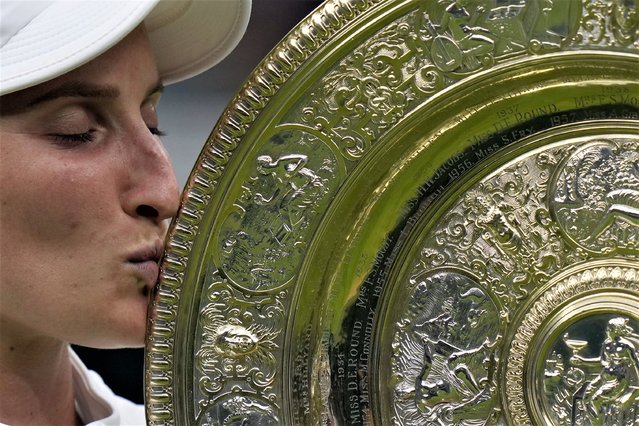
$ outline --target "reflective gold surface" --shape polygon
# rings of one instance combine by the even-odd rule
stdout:
[[[639,60],[637,5],[620,1],[333,1],[328,1],[302,22],[260,65],[215,128],[193,170],[180,213],[173,226],[150,321],[147,349],[147,412],[150,424],[395,424],[415,425],[554,424],[632,424],[639,421]]]

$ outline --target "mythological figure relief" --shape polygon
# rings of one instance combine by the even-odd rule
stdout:
[[[556,191],[551,204],[551,210],[562,230],[574,243],[588,250],[610,253],[620,250],[636,252],[639,248],[639,145],[634,141],[622,146],[617,146],[609,141],[601,140],[584,147],[570,156],[561,169],[556,179]]]
[[[274,414],[272,409],[269,403],[261,401],[241,395],[225,397],[218,404],[204,412],[199,422],[199,426],[241,426],[250,425],[275,426],[279,424],[278,419]]]
[[[492,63],[495,46],[495,41],[491,32],[478,24],[482,23],[485,6],[480,3],[472,5],[466,1],[455,1],[448,4],[441,16],[436,22],[429,22],[429,29],[433,38],[431,49],[431,53],[434,65],[441,71],[446,72],[477,69],[483,65],[488,65]]]
[[[327,195],[335,189],[336,162],[332,160],[328,147],[313,136],[300,132],[286,132],[273,138],[273,153],[258,155],[255,159],[255,172],[243,186],[243,191],[235,203],[236,211],[230,214],[224,222],[220,235],[220,256],[224,273],[233,283],[247,289],[263,291],[279,287],[288,282],[296,271],[295,267],[306,249],[306,234],[311,231],[318,211],[322,211],[322,204],[329,201]],[[285,141],[291,146],[298,145],[299,153],[280,154],[281,147]],[[313,159],[317,157],[325,159],[320,162]]]
[[[620,316],[613,314],[593,316],[580,321],[569,328],[553,347],[550,355],[547,360],[543,383],[545,394],[545,404],[555,424],[563,426],[610,425],[634,425],[639,423],[639,346],[638,321],[627,316]]]
[[[400,326],[401,331],[394,338],[393,372],[400,381],[395,388],[396,398],[396,413],[401,424],[414,425],[428,424],[467,425],[483,424],[493,408],[492,395],[495,389],[494,372],[497,362],[496,346],[499,326],[498,309],[485,290],[472,278],[453,271],[442,271],[418,278],[410,304],[410,312]],[[471,406],[474,414],[468,414]]]
[[[276,205],[278,212],[278,228],[271,232],[276,241],[281,244],[285,244],[286,240],[291,238],[291,233],[302,225],[304,221],[308,220],[306,212],[321,194],[324,182],[315,172],[305,166],[308,162],[308,156],[300,154],[288,154],[275,159],[268,155],[257,156],[257,165],[258,179],[262,178],[261,188],[254,187],[254,202],[258,205]]]

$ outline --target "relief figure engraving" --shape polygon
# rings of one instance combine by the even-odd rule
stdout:
[[[626,316],[621,315],[607,314],[584,319],[572,326],[555,345],[546,362],[546,369],[543,380],[546,402],[554,423],[561,426],[610,425],[632,425],[639,421],[639,335],[635,328],[639,322]]]
[[[434,36],[431,47],[432,60],[439,70],[446,72],[461,70],[470,71],[477,69],[483,65],[488,65],[492,63],[495,43],[490,32],[484,28],[476,26],[480,17],[479,10],[485,10],[481,4],[475,4],[474,10],[468,11],[468,2],[462,1],[454,1],[447,6],[439,23],[438,27],[443,29],[443,35],[437,34],[435,26],[431,24],[432,31]]]
[[[415,255],[412,271],[406,275],[402,303],[408,306],[395,322],[393,346],[393,376],[398,383],[394,388],[394,420],[399,424],[483,425],[498,417],[499,397],[491,390],[502,380],[507,380],[509,388],[506,398],[515,424],[531,424],[524,397],[524,367],[530,330],[539,326],[521,326],[510,348],[504,346],[503,329],[519,318],[522,307],[559,273],[568,267],[601,258],[602,250],[572,250],[570,236],[577,232],[600,237],[592,241],[600,243],[603,237],[616,237],[614,249],[624,254],[636,253],[637,231],[635,194],[639,194],[639,153],[634,135],[611,139],[566,140],[547,145],[540,151],[515,158],[496,171],[475,182],[442,214],[438,223],[430,225]],[[607,423],[569,423],[575,396],[587,380],[589,384],[581,401],[596,401],[601,404],[607,396],[603,390],[611,386],[613,380],[596,379],[605,368],[599,359],[596,364],[598,370],[586,373],[568,365],[573,355],[568,348],[577,341],[571,335],[559,351],[547,356],[544,384],[548,398],[562,402],[552,408],[554,422],[573,426]],[[504,351],[509,353],[505,376],[497,368]],[[635,373],[623,376],[633,390]],[[545,296],[532,310],[545,308],[548,301]],[[575,214],[580,226],[566,227]],[[536,320],[545,317],[531,314],[523,321]],[[563,296],[553,300],[552,304],[567,299]],[[475,330],[485,339],[478,342]],[[633,391],[623,398],[635,398]],[[587,238],[583,237],[580,244],[588,244]],[[574,289],[568,285],[566,294]]]
[[[232,395],[222,399],[202,413],[198,421],[198,426],[233,426],[252,425],[275,426],[278,424],[278,418],[274,413],[272,408],[268,402],[259,400],[241,395]]]
[[[306,210],[311,207],[317,196],[323,187],[323,180],[309,168],[305,167],[308,162],[308,156],[299,154],[288,154],[275,159],[268,155],[262,155],[257,158],[257,172],[265,178],[260,188],[255,188],[254,200],[257,205],[270,205],[277,208],[277,226],[270,229],[272,237],[281,245],[285,245],[292,237],[293,231],[303,225],[303,222],[308,220]]]
[[[588,145],[572,154],[564,164],[557,176],[551,208],[558,223],[568,238],[581,247],[597,252],[610,253],[618,250],[635,251],[639,248],[639,142],[635,140],[619,146],[609,141],[603,140]]]
[[[468,425],[477,424],[478,419],[486,419],[492,410],[495,385],[493,376],[498,357],[496,346],[498,340],[499,318],[497,306],[474,279],[455,271],[442,271],[419,278],[414,288],[410,312],[401,321],[400,330],[396,334],[394,340],[393,370],[400,382],[396,387],[396,410],[400,424],[435,424]],[[468,411],[471,406],[473,414]]]
[[[300,130],[282,132],[272,137],[273,145],[272,151],[258,155],[254,160],[254,172],[243,184],[241,193],[234,203],[235,210],[228,214],[221,228],[219,239],[219,256],[223,273],[236,285],[249,290],[268,291],[285,285],[294,275],[298,261],[304,254],[306,249],[306,235],[314,228],[317,212],[322,210],[322,204],[327,202],[328,196],[336,187],[337,164],[328,147],[316,137]],[[285,152],[286,145],[299,147],[299,152]]]

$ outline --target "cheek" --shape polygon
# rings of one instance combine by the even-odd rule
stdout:
[[[107,177],[99,175],[100,169],[73,164],[67,161],[57,161],[55,157],[45,162],[32,161],[28,162],[17,161],[13,165],[2,161],[2,189],[0,193],[2,206],[1,219],[1,230],[3,237],[13,236],[13,244],[24,244],[28,242],[57,247],[63,246],[67,248],[75,241],[90,240],[99,229],[99,224],[104,220],[106,202],[108,195]],[[46,247],[32,247],[41,250]]]
[[[23,178],[23,182],[15,182],[14,188],[22,188],[22,191],[10,191],[9,198],[4,200],[4,204],[8,206],[15,226],[33,236],[41,238],[65,236],[79,227],[82,223],[83,211],[87,208],[81,203],[82,197],[74,186],[72,182],[63,175],[44,172],[38,172],[39,176],[27,175],[17,176],[18,179]]]
[[[12,311],[11,303],[23,307],[25,299],[40,309],[43,318],[62,318],[66,310],[56,311],[57,307],[73,307],[70,312],[77,311],[74,301],[86,298],[82,289],[85,283],[107,278],[104,253],[95,248],[108,246],[105,235],[113,224],[113,209],[106,209],[113,201],[108,195],[107,177],[101,168],[82,167],[77,164],[51,158],[45,162],[15,160],[8,164],[4,158],[0,161],[2,184],[0,191],[0,249],[3,265],[0,275],[4,299],[3,310]],[[39,305],[42,299],[49,300],[44,306]]]

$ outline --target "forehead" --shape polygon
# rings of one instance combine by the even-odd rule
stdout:
[[[58,77],[23,90],[5,95],[0,98],[0,113],[3,115],[21,112],[41,100],[53,96],[57,97],[76,92],[81,95],[91,92],[91,96],[108,97],[116,97],[120,93],[147,93],[150,88],[159,85],[159,75],[147,35],[143,27],[139,27],[112,48],[89,62]]]

